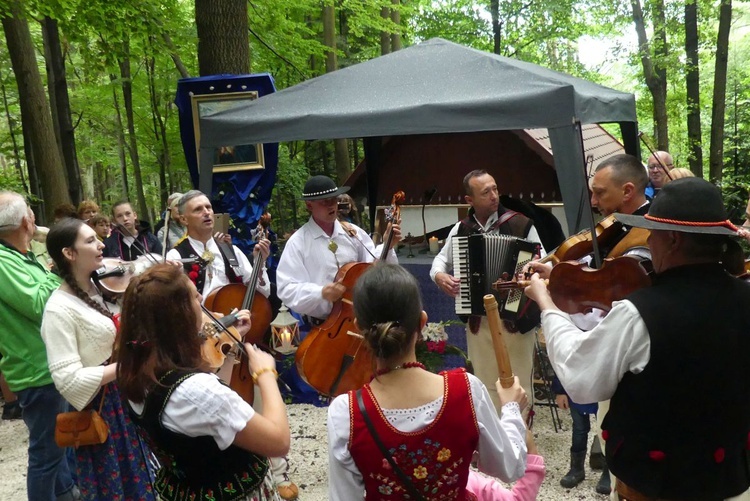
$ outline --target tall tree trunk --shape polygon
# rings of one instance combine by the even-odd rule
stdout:
[[[68,189],[72,202],[77,205],[82,200],[82,186],[77,156],[74,130],[68,93],[65,63],[61,45],[57,21],[45,16],[42,25],[42,30],[48,74],[48,85],[50,92],[50,100],[53,105],[53,117],[55,125],[56,137],[61,150],[68,181]]]
[[[0,89],[2,93],[3,106],[5,111],[6,118],[13,151],[14,163],[23,187],[26,192],[29,192],[29,187],[25,179],[21,161],[21,153],[16,136],[15,120],[11,117],[10,113],[4,76],[0,74]]]
[[[146,59],[146,70],[148,81],[151,109],[153,130],[156,141],[159,145],[157,153],[157,162],[159,166],[160,191],[161,207],[166,207],[169,194],[169,187],[167,183],[167,173],[170,161],[168,143],[166,136],[166,129],[163,118],[160,112],[159,96],[157,95],[155,81],[155,58],[150,57]]]
[[[331,73],[337,69],[336,43],[335,30],[335,16],[333,0],[326,0],[327,2],[323,7],[323,21],[324,43],[329,49],[326,55],[326,73]],[[334,139],[334,145],[335,159],[337,178],[339,183],[343,183],[348,177],[351,171],[349,160],[348,143],[346,139]]]
[[[18,87],[21,112],[27,119],[23,121],[24,127],[28,127],[27,133],[37,168],[45,206],[46,218],[51,219],[54,208],[61,204],[71,202],[61,157],[56,143],[50,110],[37,64],[36,56],[27,21],[24,16],[22,5],[18,0],[14,0],[9,3],[9,12],[2,20],[7,45]]]
[[[399,50],[402,48],[402,44],[400,30],[401,21],[400,14],[400,0],[392,0],[392,4],[395,6],[391,10],[391,21],[398,27],[396,32],[391,34],[391,51],[394,52]]]
[[[34,211],[38,216],[42,216],[42,224],[46,224],[46,214],[41,185],[37,171],[33,150],[32,150],[30,134],[31,127],[27,125],[29,120],[22,115],[22,130],[24,153],[26,160],[27,170],[29,178],[29,187],[30,193],[40,202],[33,202],[31,205]]]
[[[380,37],[381,55],[385,55],[391,53],[391,37],[389,32],[385,31],[380,31]],[[381,18],[386,19],[390,19],[390,9],[387,7],[381,7]]]
[[[113,103],[115,111],[115,122],[118,145],[118,157],[122,181],[122,197],[129,198],[129,188],[127,170],[127,164],[125,151],[126,145],[122,120],[122,116],[116,87],[117,78],[114,74],[110,74],[110,81],[114,84],[112,85],[113,97]]]
[[[151,220],[145,198],[142,175],[139,161],[138,144],[135,130],[132,91],[132,83],[130,65],[128,41],[123,42],[124,48],[122,57],[119,62],[121,81],[128,133],[129,145],[129,152],[135,180],[136,195],[138,207],[137,211],[140,215],[141,220],[145,218],[151,222]]]
[[[703,177],[703,167],[700,106],[700,89],[698,49],[699,45],[697,16],[698,12],[697,0],[686,0],[685,7],[685,47],[687,63],[686,68],[687,126],[690,170],[698,177]]]
[[[638,37],[640,55],[644,73],[644,78],[653,100],[653,111],[655,135],[658,150],[668,150],[668,125],[666,103],[666,78],[662,79],[661,75],[667,75],[661,69],[662,62],[655,68],[654,62],[651,56],[651,51],[647,36],[640,0],[631,0],[632,14]],[[656,27],[657,22],[655,18],[654,23],[655,34],[660,29]],[[657,0],[661,5],[661,11],[663,16],[663,0]]]
[[[711,128],[710,137],[709,178],[713,183],[722,180],[723,160],[723,150],[726,96],[729,33],[731,24],[732,10],[731,0],[721,0],[719,16],[719,25],[716,48]]]
[[[233,74],[246,74],[250,72],[249,32],[248,19],[248,0],[195,0],[195,15],[198,38],[198,52],[199,74],[203,76],[226,73]]]
[[[493,53],[499,55],[501,54],[501,26],[499,20],[499,0],[490,0],[490,6],[492,23],[493,39]]]

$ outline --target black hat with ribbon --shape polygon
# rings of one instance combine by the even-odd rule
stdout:
[[[336,197],[349,191],[350,187],[346,186],[341,187],[337,187],[336,183],[329,177],[322,175],[317,175],[310,178],[305,184],[302,195],[302,200],[318,200]]]
[[[738,228],[728,220],[728,215],[724,207],[720,190],[712,184],[700,178],[691,177],[674,180],[668,183],[662,188],[651,204],[648,213],[644,216],[631,215],[618,213],[614,214],[616,220],[626,226],[643,228],[651,230],[666,230],[693,233],[735,236]]]

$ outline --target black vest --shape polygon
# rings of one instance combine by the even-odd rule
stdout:
[[[500,204],[497,213],[499,223],[505,212],[516,213],[504,222],[491,227],[486,233],[509,235],[525,239],[533,225],[533,221],[519,212],[510,211]],[[535,302],[529,301],[523,296],[520,310],[520,315],[515,321],[503,320],[509,332],[528,332],[540,323],[540,311]],[[472,207],[466,217],[461,221],[456,236],[465,236],[485,232],[479,224],[474,217],[474,211]],[[461,319],[465,324],[468,320],[468,316],[462,315]],[[499,315],[502,317],[502,310]],[[495,277],[494,280],[500,277]]]
[[[730,276],[717,264],[676,267],[656,276],[652,287],[637,291],[628,298],[638,310],[648,329],[650,341],[650,360],[641,374],[627,373],[619,384],[602,427],[606,440],[607,464],[614,475],[642,494],[661,499],[716,501],[743,493],[750,485],[748,450],[750,443],[750,328],[750,285]]]
[[[224,451],[220,450],[212,436],[191,437],[170,431],[161,424],[162,413],[171,394],[177,386],[196,373],[169,371],[147,396],[143,413],[140,417],[130,409],[130,417],[139,428],[145,440],[160,462],[161,466],[156,475],[155,489],[162,500],[179,501],[211,499],[218,501],[229,501],[243,499],[261,484],[269,468],[268,459],[232,445]]]

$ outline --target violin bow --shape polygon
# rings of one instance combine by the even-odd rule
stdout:
[[[166,261],[167,248],[167,244],[169,236],[169,223],[171,219],[171,210],[168,204],[165,216],[164,229],[164,235],[162,243],[162,261]]]
[[[659,165],[670,181],[673,180],[672,176],[670,175],[669,170],[666,166],[662,161],[659,155],[658,156],[645,139],[645,135],[642,131],[638,131],[638,136],[643,143],[647,148],[651,154],[657,161]]]

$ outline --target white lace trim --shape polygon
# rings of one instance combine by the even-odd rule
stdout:
[[[391,425],[402,431],[410,432],[428,425],[434,421],[443,404],[443,396],[439,398],[419,407],[404,409],[382,409],[383,414]]]

